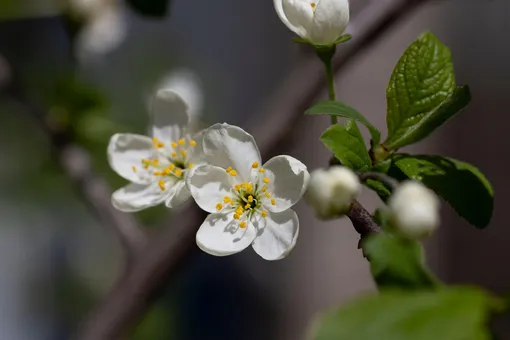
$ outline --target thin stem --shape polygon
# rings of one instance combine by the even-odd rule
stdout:
[[[324,65],[326,75],[328,91],[328,96],[330,101],[336,100],[335,87],[335,76],[332,64],[332,60],[336,50],[336,46],[332,46],[322,47],[316,47],[316,52],[319,58],[320,58]],[[337,116],[331,116],[331,124],[337,124]]]
[[[332,60],[330,59],[329,61],[324,63],[325,67],[328,89],[329,100],[333,101],[336,99],[335,88],[335,79],[333,70],[332,65]],[[337,117],[335,116],[331,116],[331,123],[332,125],[337,123]]]

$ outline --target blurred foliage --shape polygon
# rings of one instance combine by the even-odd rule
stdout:
[[[170,340],[175,331],[175,326],[172,322],[174,319],[171,310],[167,305],[161,304],[155,304],[145,316],[141,323],[137,325],[137,326],[130,338],[132,340]]]
[[[157,18],[164,18],[168,13],[168,9],[170,5],[171,0],[125,0],[130,6],[132,8],[140,14],[145,16]]]

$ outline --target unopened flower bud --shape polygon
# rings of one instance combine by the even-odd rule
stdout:
[[[312,172],[311,175],[308,190],[305,195],[305,201],[315,209],[316,214],[319,218],[326,219],[343,215],[348,211],[353,200],[360,190],[361,185],[358,178],[354,172],[347,168],[342,166],[334,166],[328,169],[319,169]]]
[[[302,38],[315,45],[329,45],[334,43],[343,33],[349,21],[349,4],[348,0],[274,0],[274,4],[276,11],[280,18],[287,27]]]
[[[400,235],[412,239],[421,239],[431,234],[439,226],[439,201],[436,195],[429,189],[420,183],[415,181],[405,181],[398,187],[390,198],[388,203],[390,211],[390,223]]]

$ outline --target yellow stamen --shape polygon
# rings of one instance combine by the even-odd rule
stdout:
[[[266,192],[267,191],[267,187],[265,186],[263,186],[261,190],[263,191],[261,192]]]
[[[185,150],[181,150],[180,152],[183,157],[185,157],[187,153],[186,152]]]
[[[232,169],[232,167],[228,167],[226,170],[227,174],[228,172],[229,174]]]
[[[251,203],[250,205],[249,203],[245,205],[244,209],[247,210],[251,207]]]
[[[155,166],[157,166],[159,163],[158,159],[154,159],[153,161],[152,159],[152,164]]]
[[[247,223],[244,221],[243,220],[240,224],[240,228],[244,229],[245,228],[247,227]]]
[[[267,217],[267,212],[266,211],[262,211],[261,215],[263,216],[261,217]]]
[[[137,172],[137,170],[136,166],[132,166],[132,168],[133,172]]]
[[[235,170],[231,170],[230,173],[231,176],[237,176],[237,171]]]
[[[267,192],[265,192],[265,196],[268,198],[272,197],[271,196],[271,194]]]
[[[190,168],[190,170],[193,166],[193,164],[191,163],[189,163],[188,168]]]
[[[177,146],[178,146],[176,142],[171,142],[171,147],[173,148],[177,148]]]
[[[185,144],[185,140],[183,139],[179,139],[178,142],[179,145],[184,145]]]
[[[265,169],[261,168],[259,170],[260,173],[264,173],[265,171]]]
[[[237,220],[240,218],[240,214],[239,216],[237,213],[233,215],[233,217],[236,221]]]
[[[269,177],[268,179],[267,177],[263,179],[263,182],[267,184],[270,182]]]
[[[171,169],[170,168],[166,168],[165,167],[164,172],[165,175],[169,175],[171,173]]]
[[[168,166],[168,170],[169,168],[172,172],[175,168],[175,165],[172,163]]]
[[[235,188],[236,191],[240,191],[241,187],[241,185],[237,184],[236,184],[234,188]]]
[[[312,8],[315,8],[316,7],[316,3],[314,2],[313,2],[310,4]]]
[[[158,171],[154,171],[154,175],[158,176],[162,176],[162,172]]]
[[[173,157],[171,158],[175,158],[177,156],[177,152],[172,152],[171,156]]]
[[[225,196],[223,200],[224,202],[225,203],[229,203],[233,200],[228,196]]]
[[[163,180],[159,180],[158,183],[159,186],[162,191],[166,190],[165,189],[165,182]]]
[[[254,162],[252,165],[252,168],[256,168],[260,165],[259,164],[258,162]]]
[[[253,202],[253,196],[249,195],[251,196],[248,196],[248,202],[251,202],[249,203]]]
[[[239,205],[235,212],[240,215],[244,214],[243,213],[243,208],[240,206]]]
[[[159,143],[159,142],[158,138],[154,137],[152,139],[153,144],[155,144]]]
[[[216,208],[219,212],[223,207],[221,203],[220,203],[219,202],[216,206]]]
[[[182,170],[178,168],[179,169],[175,169],[174,174],[178,177],[180,177],[182,174]]]
[[[189,143],[192,147],[195,147],[197,145],[196,141],[192,140],[190,140]]]
[[[271,199],[271,203],[272,205],[276,205],[275,199]]]

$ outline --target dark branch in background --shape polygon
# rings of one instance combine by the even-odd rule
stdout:
[[[203,220],[204,214],[193,205],[183,209],[172,223],[159,233],[153,236],[144,247],[145,239],[138,224],[131,215],[123,214],[113,209],[110,203],[111,192],[105,182],[94,174],[89,157],[85,150],[74,144],[72,139],[47,124],[44,111],[35,106],[18,88],[13,87],[9,92],[12,97],[23,106],[24,110],[37,120],[50,138],[55,152],[59,159],[63,168],[76,187],[98,216],[118,234],[126,249],[137,249],[132,258],[131,265],[103,301],[84,323],[78,338],[82,340],[112,340],[121,338],[134,325],[141,319],[167,281],[174,276],[195,248],[195,234],[198,227]],[[264,158],[270,157],[277,146],[289,136],[297,120],[324,88],[325,82],[322,66],[314,56],[304,57],[300,64],[286,79],[275,94],[272,102],[259,114],[254,115],[259,123],[251,132],[257,140]],[[335,71],[339,70],[384,33],[399,19],[425,0],[376,0],[358,15],[351,23],[352,40],[340,48],[333,65]],[[362,237],[378,230],[370,215],[358,202],[354,202],[349,216],[355,228]]]
[[[131,214],[121,213],[112,206],[110,198],[112,193],[106,181],[93,171],[91,159],[87,151],[78,145],[73,143],[72,139],[68,132],[60,129],[47,121],[46,111],[25,95],[20,84],[17,84],[14,76],[12,80],[2,91],[7,100],[13,101],[22,111],[36,121],[49,138],[54,153],[67,177],[72,181],[79,194],[83,197],[85,202],[104,225],[116,233],[126,253],[127,261],[131,261],[136,254],[145,246],[146,238],[141,227],[135,217]]]

